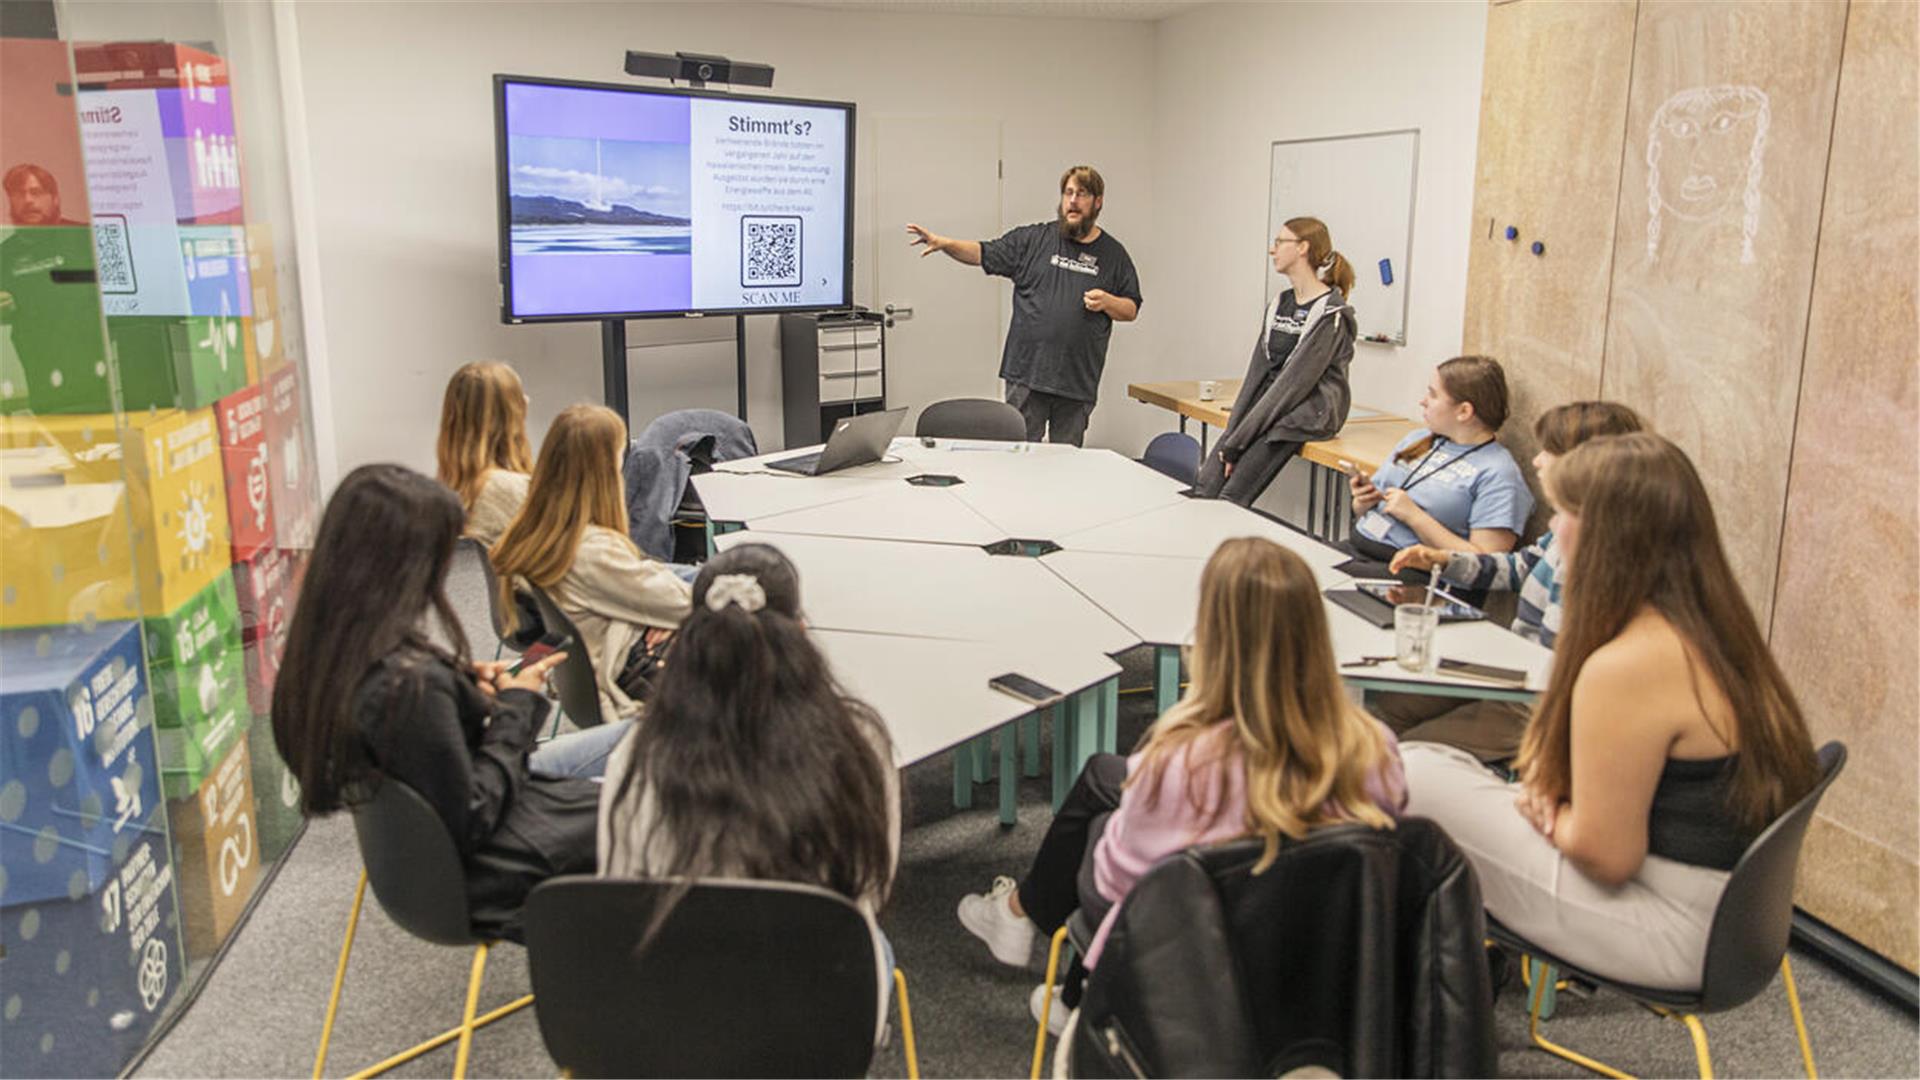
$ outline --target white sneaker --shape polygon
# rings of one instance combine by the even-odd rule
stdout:
[[[1033,923],[1011,911],[1010,898],[1017,886],[1012,878],[1000,875],[987,893],[964,896],[958,904],[957,914],[964,927],[987,944],[993,956],[1000,962],[1009,966],[1024,967],[1029,961],[1035,930]]]
[[[1066,1028],[1070,1011],[1061,1000],[1062,992],[1060,986],[1055,986],[1052,993],[1052,1004],[1047,1013],[1047,1026],[1049,1035],[1058,1038]],[[1029,1001],[1030,1013],[1035,1021],[1039,1022],[1048,995],[1045,983],[1035,986],[1030,994]]]

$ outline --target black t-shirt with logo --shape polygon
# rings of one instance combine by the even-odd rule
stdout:
[[[1298,343],[1313,305],[1320,296],[1304,302],[1296,301],[1293,290],[1289,288],[1279,296],[1269,328],[1268,351],[1269,363],[1276,369],[1282,366]]]
[[[1019,226],[997,239],[981,241],[983,271],[1012,279],[1014,307],[999,374],[1002,379],[1070,399],[1095,402],[1113,320],[1107,314],[1085,309],[1084,292],[1097,288],[1140,304],[1142,299],[1136,271],[1123,245],[1104,230],[1090,243],[1079,243],[1063,236],[1054,222]]]

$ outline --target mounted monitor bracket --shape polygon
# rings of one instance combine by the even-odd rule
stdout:
[[[683,81],[692,88],[703,89],[712,81],[730,86],[772,87],[775,69],[770,65],[744,61],[733,61],[724,56],[679,52],[671,55],[630,50],[625,53],[624,70],[628,75],[663,78],[676,82]]]

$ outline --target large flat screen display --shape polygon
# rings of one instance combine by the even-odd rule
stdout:
[[[853,104],[682,90],[669,90],[495,75],[495,102],[503,322],[519,322],[812,310],[851,306],[851,263]]]

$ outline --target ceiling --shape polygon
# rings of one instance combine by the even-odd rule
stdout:
[[[1105,20],[1157,21],[1201,6],[1210,0],[787,0],[807,7],[876,12]]]

